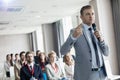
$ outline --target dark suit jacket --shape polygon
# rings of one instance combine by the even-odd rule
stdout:
[[[26,65],[22,67],[20,71],[20,80],[30,80],[30,79],[32,76],[32,74],[31,74],[29,69],[27,65]],[[43,76],[42,71],[40,67],[38,65],[34,64],[34,72],[33,77],[34,77],[38,80],[43,80]]]
[[[39,64],[39,57],[38,56],[34,56],[34,60],[36,64]]]

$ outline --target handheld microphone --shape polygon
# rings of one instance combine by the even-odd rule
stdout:
[[[98,30],[96,28],[96,24],[94,22],[92,25],[94,31]]]
[[[92,25],[94,31],[97,31],[96,24],[94,22]],[[97,38],[100,42],[100,37],[98,37]]]

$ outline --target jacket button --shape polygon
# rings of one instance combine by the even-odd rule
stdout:
[[[92,62],[92,60],[89,61]]]
[[[91,49],[89,52],[91,53]]]

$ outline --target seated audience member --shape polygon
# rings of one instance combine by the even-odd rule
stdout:
[[[34,52],[27,52],[25,56],[26,58],[27,64],[21,68],[20,73],[20,80],[43,80],[43,76],[41,68],[40,69],[39,65],[35,64],[34,61],[34,54],[33,56]]]
[[[68,79],[69,80],[73,80],[74,74],[74,61],[70,53],[66,53],[68,54],[64,55],[63,60],[65,63],[64,67],[66,75],[66,76]]]
[[[19,62],[19,56],[16,52],[15,57],[15,58],[14,62],[16,62],[14,63]]]
[[[6,73],[6,77],[10,77],[10,73],[11,61],[11,56],[12,55],[8,54],[6,56],[6,62],[4,64],[5,71]]]
[[[21,52],[20,53],[20,60],[15,63],[14,67],[15,79],[16,80],[20,80],[20,70],[22,66],[26,65],[25,56],[25,52],[23,51]]]
[[[51,51],[48,55],[49,61],[50,63],[46,65],[46,70],[48,77],[49,80],[67,80],[65,78],[65,74],[63,72],[62,68],[61,68],[59,63],[56,62],[56,53],[53,51]]]
[[[42,52],[39,50],[36,51],[36,56],[34,56],[34,60],[36,64],[39,64],[39,54]]]
[[[48,63],[47,58],[44,52],[41,52],[39,55],[39,64],[42,70],[43,74],[43,76],[44,80],[47,80],[47,75],[46,74],[45,67]]]
[[[14,58],[13,53],[9,54],[11,55],[11,65],[14,66],[15,62],[14,63]]]

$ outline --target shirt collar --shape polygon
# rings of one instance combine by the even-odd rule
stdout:
[[[87,24],[82,23],[85,30],[89,30],[87,29],[92,28],[92,26],[88,26]]]
[[[26,65],[31,66],[32,66],[33,69],[34,63],[31,63]]]

